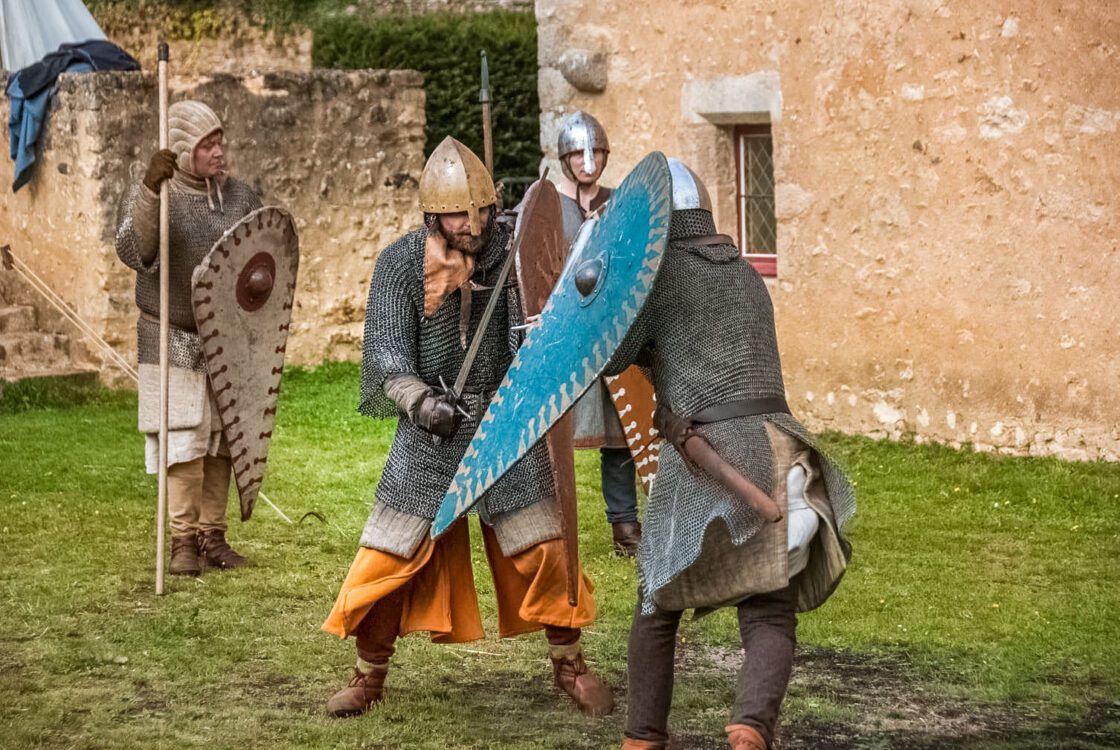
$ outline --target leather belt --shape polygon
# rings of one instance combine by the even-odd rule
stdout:
[[[688,417],[691,422],[702,424],[712,423],[737,418],[773,413],[791,413],[785,398],[776,396],[747,399],[710,406]]]
[[[153,323],[158,325],[160,321],[159,317],[141,310],[139,316],[140,319]],[[188,327],[177,325],[172,322],[171,326],[191,333],[197,333],[197,327]]]

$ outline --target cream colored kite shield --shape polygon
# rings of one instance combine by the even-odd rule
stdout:
[[[291,215],[278,207],[264,207],[247,215],[220,238],[194,272],[192,295],[195,315],[224,432],[229,448],[240,501],[242,521],[249,519],[264,478],[284,362],[299,260],[297,234]]]
[[[469,148],[449,135],[435,150],[429,158],[421,175],[419,185],[420,208],[426,213],[441,214],[467,212],[472,235],[478,236],[483,232],[478,209],[495,204],[497,200],[493,179],[483,163]]]

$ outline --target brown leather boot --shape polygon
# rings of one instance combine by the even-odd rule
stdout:
[[[612,538],[614,551],[616,555],[624,557],[633,557],[637,554],[641,536],[641,524],[635,521],[630,522],[624,522],[612,523]]]
[[[625,738],[620,750],[667,750],[668,746],[667,742],[641,740],[629,738]]]
[[[171,557],[169,571],[171,575],[183,575],[198,576],[201,572],[201,559],[196,535],[192,533],[188,535],[173,536],[171,542]]]
[[[353,676],[348,685],[334,694],[327,702],[327,714],[337,718],[342,718],[359,715],[365,712],[374,704],[381,702],[384,696],[384,685],[389,667],[389,663],[377,664],[367,662],[363,668],[355,667]]]
[[[200,550],[207,566],[222,569],[230,569],[243,567],[249,564],[248,560],[230,547],[226,540],[224,531],[217,529],[208,531],[199,532],[198,537]]]
[[[572,698],[581,712],[587,715],[597,717],[605,716],[611,713],[614,707],[613,695],[609,687],[589,669],[584,659],[579,642],[569,645],[550,645],[550,656],[553,667],[555,684]]]
[[[725,730],[727,732],[731,750],[766,750],[767,746],[765,741],[760,733],[753,727],[743,724],[734,724],[726,726]]]

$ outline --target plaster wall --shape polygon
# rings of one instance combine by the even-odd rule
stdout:
[[[196,97],[210,104],[223,121],[232,157],[232,172],[261,190],[266,205],[281,205],[294,215],[301,238],[301,263],[288,355],[290,363],[359,358],[366,292],[373,263],[379,250],[420,220],[414,193],[423,163],[424,97],[421,76],[413,71],[316,71],[247,77],[225,75],[172,80],[171,101]],[[0,204],[0,238],[118,351],[135,361],[134,274],[115,257],[116,205],[130,181],[140,179],[157,142],[155,76],[139,73],[62,75],[43,140],[35,180],[12,195],[13,162],[0,159],[0,182],[6,194]],[[45,316],[39,319],[59,322],[47,312],[45,304],[9,272],[0,272],[0,298],[9,303],[35,304]],[[78,365],[94,366],[110,376],[113,367],[88,348],[77,351]]]
[[[712,189],[721,230],[736,231],[731,124],[771,122],[775,155],[778,273],[771,285],[791,407],[809,426],[893,438],[904,436],[1007,453],[1115,460],[1120,456],[1120,318],[1115,300],[1120,292],[1120,219],[1116,197],[1120,184],[1120,21],[1108,3],[898,0],[870,3],[851,0],[689,0],[667,4],[650,0],[537,0],[542,146],[555,167],[556,129],[564,113],[583,108],[602,120],[613,147],[604,183],[615,185],[644,154],[656,148],[689,162]],[[563,59],[599,59],[603,69],[582,77],[607,81],[601,93],[577,90],[563,73]]]

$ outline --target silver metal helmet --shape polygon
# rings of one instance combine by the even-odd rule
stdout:
[[[671,175],[672,189],[672,211],[699,209],[712,212],[712,202],[709,194],[701,179],[685,163],[673,158],[667,159]]]
[[[582,111],[578,111],[565,118],[561,125],[558,137],[558,155],[564,175],[573,182],[577,181],[568,164],[566,157],[570,154],[583,151],[585,165],[595,163],[594,150],[602,150],[608,155],[610,151],[607,136],[601,124],[592,116]]]

